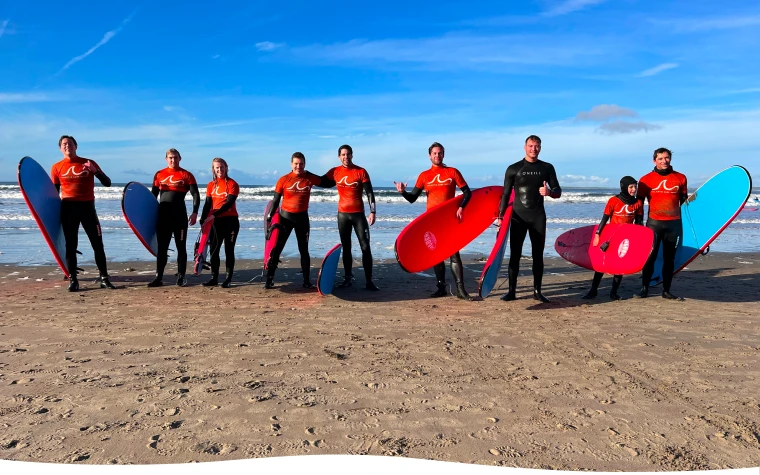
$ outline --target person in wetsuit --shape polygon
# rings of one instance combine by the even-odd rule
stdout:
[[[303,287],[310,289],[315,288],[310,279],[310,258],[308,246],[310,227],[308,208],[312,186],[329,187],[335,186],[335,182],[324,176],[321,177],[305,170],[305,155],[300,152],[295,152],[291,158],[291,166],[292,172],[280,177],[276,184],[274,197],[269,216],[267,216],[267,239],[271,231],[271,221],[279,206],[280,219],[279,224],[281,228],[276,245],[272,251],[267,266],[267,275],[264,289],[274,289],[274,277],[281,253],[292,231],[295,230],[298,247],[303,278]]]
[[[240,226],[238,214],[236,208],[236,200],[239,194],[239,186],[237,182],[228,176],[228,166],[225,160],[221,158],[214,158],[212,162],[212,173],[214,178],[207,186],[206,197],[200,221],[202,226],[207,220],[212,220],[213,224],[209,239],[213,244],[210,250],[210,263],[212,274],[211,279],[201,285],[209,287],[218,286],[220,264],[220,253],[223,242],[225,251],[226,276],[221,286],[228,289],[231,284],[235,263],[235,253],[234,249]]]
[[[544,265],[543,256],[546,232],[546,215],[544,207],[544,198],[548,196],[555,199],[561,196],[561,190],[554,167],[550,164],[538,159],[541,149],[541,140],[538,136],[532,135],[525,140],[525,158],[509,166],[505,172],[504,187],[498,217],[495,224],[500,226],[513,189],[515,196],[510,226],[510,256],[508,270],[509,290],[500,300],[509,301],[516,299],[516,288],[522,248],[527,233],[530,237],[532,250],[534,289],[533,298],[544,303],[550,302],[541,292]]]
[[[348,145],[342,145],[338,151],[338,157],[342,166],[334,167],[323,176],[335,182],[339,195],[337,220],[340,238],[343,249],[343,262],[345,277],[339,288],[351,287],[353,279],[352,268],[353,261],[351,253],[351,232],[354,231],[358,239],[362,254],[362,261],[366,282],[366,289],[374,291],[379,290],[373,282],[372,277],[372,258],[369,227],[374,224],[376,217],[376,205],[375,198],[369,175],[365,169],[354,164],[352,148]],[[370,211],[369,218],[365,213],[362,191],[366,193]]]
[[[647,297],[656,259],[658,255],[661,242],[663,249],[663,261],[662,276],[663,288],[662,297],[668,299],[679,299],[670,292],[673,275],[676,250],[682,236],[682,225],[680,207],[688,198],[686,176],[673,170],[671,166],[672,152],[666,148],[658,148],[653,155],[654,170],[639,179],[638,196],[642,201],[646,199],[649,204],[647,226],[655,232],[654,249],[642,271],[642,287],[640,292],[634,296],[642,299]]]
[[[77,277],[77,254],[79,226],[81,224],[89,239],[94,252],[95,261],[99,271],[101,288],[115,289],[109,279],[102,237],[102,232],[95,206],[94,180],[96,176],[103,186],[110,187],[112,182],[95,161],[78,156],[76,152],[78,145],[73,136],[62,135],[58,143],[64,158],[52,166],[51,173],[52,182],[60,194],[61,200],[60,218],[66,244],[66,265],[70,275],[68,288],[69,292],[79,291],[79,283]]]
[[[601,233],[608,222],[611,224],[643,224],[643,202],[636,198],[637,188],[637,182],[632,176],[625,176],[620,181],[621,193],[610,198],[605,207],[603,216],[598,226],[591,245],[594,247],[598,246]],[[603,276],[603,272],[595,272],[592,282],[591,288],[581,299],[591,299],[597,297],[597,291]],[[622,275],[614,275],[610,295],[610,300],[620,300],[621,298],[617,293],[622,279]]]
[[[192,226],[196,223],[197,215],[200,204],[200,195],[196,181],[192,173],[180,167],[181,155],[176,149],[172,148],[166,152],[165,157],[168,167],[157,172],[154,176],[152,190],[153,195],[159,198],[159,205],[156,230],[158,245],[156,276],[154,280],[149,283],[147,287],[158,287],[163,285],[163,273],[168,260],[168,250],[173,234],[177,250],[178,275],[176,285],[181,286],[186,285],[185,275],[187,264],[186,244],[188,225]],[[188,219],[184,198],[189,190],[193,199],[193,209],[192,213]]]
[[[471,197],[470,189],[460,172],[455,168],[449,167],[443,163],[445,152],[444,146],[435,141],[429,148],[429,158],[432,164],[431,168],[421,172],[411,192],[406,191],[406,183],[394,183],[398,192],[410,203],[414,203],[424,190],[427,195],[427,204],[426,209],[430,209],[435,206],[454,197],[457,186],[462,190],[463,197],[456,214],[457,219],[461,221],[463,216],[463,212]],[[456,282],[457,292],[457,297],[466,300],[472,300],[471,296],[467,293],[464,285],[463,266],[459,252],[450,257],[450,268]],[[433,298],[442,297],[447,295],[445,279],[445,261],[435,265],[434,269],[437,281],[437,290],[429,296]]]

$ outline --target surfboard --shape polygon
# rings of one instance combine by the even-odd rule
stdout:
[[[679,272],[698,256],[706,251],[708,247],[739,214],[745,205],[751,194],[752,183],[750,174],[744,167],[736,165],[721,171],[709,179],[693,193],[681,207],[682,235],[676,250],[674,274]],[[653,276],[650,285],[656,285],[662,282],[662,246],[660,246],[654,268]]]
[[[590,270],[616,275],[629,275],[640,271],[644,266],[652,251],[654,244],[654,234],[652,230],[642,225],[628,224],[607,224],[601,233],[598,246],[591,246],[597,229],[598,225],[587,226],[570,230],[560,235],[555,242],[555,250],[563,258],[569,262]]]
[[[471,199],[464,211],[462,222],[457,221],[456,212],[462,200],[461,194],[428,210],[415,219],[404,228],[396,239],[394,248],[397,261],[404,270],[411,273],[423,271],[447,259],[467,245],[484,231],[497,217],[503,186],[491,186],[473,190]]]
[[[61,203],[59,194],[49,175],[35,160],[27,156],[20,160],[17,174],[19,186],[23,197],[48,246],[53,254],[54,259],[67,279],[70,274],[67,268],[65,259],[66,251],[66,244],[60,219]]]
[[[147,187],[138,182],[130,182],[124,188],[121,202],[123,215],[127,223],[139,240],[152,255],[156,256],[158,251],[157,236],[156,232],[158,216],[158,203],[156,198]]]
[[[264,258],[264,270],[267,270],[270,256],[278,240],[280,229],[281,228],[279,211],[274,213],[271,224],[274,227],[268,239],[266,237],[266,228],[265,231]],[[266,219],[270,212],[273,202],[271,199],[265,209],[264,218],[265,228],[267,223]]]
[[[332,293],[335,281],[342,248],[342,244],[337,244],[328,251],[323,260],[318,275],[316,287],[320,295],[324,296]]]
[[[197,276],[201,274],[204,267],[208,269],[207,262],[208,251],[210,246],[210,240],[209,238],[211,233],[213,221],[205,221],[201,228],[194,249],[194,261],[193,274]]]
[[[481,298],[486,298],[493,289],[498,279],[498,275],[501,268],[507,244],[507,240],[513,207],[514,195],[514,190],[511,195],[503,217],[501,226],[497,234],[495,243],[484,266],[481,276],[478,289],[478,293]]]

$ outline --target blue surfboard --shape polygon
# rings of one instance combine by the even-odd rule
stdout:
[[[741,166],[732,166],[718,173],[707,181],[693,193],[681,207],[682,237],[676,250],[674,274],[679,272],[698,256],[704,252],[708,247],[733,220],[741,211],[750,196],[752,184],[749,172]],[[662,245],[660,245],[650,285],[656,285],[662,282]]]
[[[140,183],[136,182],[130,182],[124,188],[121,202],[123,214],[127,223],[140,241],[153,256],[156,256],[158,251],[157,244],[157,236],[156,232],[159,206],[156,198],[147,187]]]
[[[332,293],[335,281],[342,248],[342,244],[337,244],[327,252],[323,260],[317,279],[317,289],[320,295],[328,295]]]
[[[494,246],[485,264],[482,272],[478,290],[480,298],[486,298],[493,289],[498,279],[498,275],[501,268],[507,244],[507,240],[513,207],[514,191],[513,191],[510,198],[502,220],[502,224],[498,232]]]
[[[18,181],[21,192],[29,209],[53,255],[56,262],[63,272],[64,276],[68,278],[69,274],[65,260],[66,250],[65,239],[60,219],[61,202],[59,194],[49,175],[35,160],[28,156],[21,159],[18,166]]]

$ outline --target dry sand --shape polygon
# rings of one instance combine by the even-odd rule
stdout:
[[[192,278],[190,287],[147,289],[152,263],[110,264],[117,291],[100,290],[92,281],[93,267],[82,277],[83,291],[70,295],[54,268],[0,267],[0,458],[41,462],[118,463],[172,463],[307,454],[373,454],[510,466],[578,470],[685,470],[752,467],[760,465],[760,324],[760,255],[713,254],[700,258],[676,278],[672,292],[687,298],[679,303],[655,296],[644,301],[629,299],[640,283],[634,275],[623,279],[621,303],[608,301],[609,277],[595,301],[580,300],[593,274],[558,260],[548,260],[544,288],[553,303],[542,306],[530,298],[529,260],[524,260],[518,300],[507,304],[498,299],[503,289],[481,302],[425,298],[434,288],[433,278],[403,273],[393,261],[376,265],[377,294],[365,291],[360,270],[355,286],[325,298],[301,288],[295,260],[286,262],[271,292],[254,281],[261,263],[240,260],[233,289],[199,287],[200,278]],[[469,261],[466,272],[469,290],[474,292],[482,263]]]

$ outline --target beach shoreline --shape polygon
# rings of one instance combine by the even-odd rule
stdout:
[[[608,300],[610,278],[606,275],[596,300],[581,300],[594,274],[556,258],[547,258],[543,290],[553,303],[543,305],[531,299],[530,259],[522,259],[517,301],[502,303],[504,267],[492,296],[480,302],[426,298],[435,287],[432,271],[408,275],[391,259],[377,262],[374,274],[380,293],[363,290],[364,277],[355,253],[354,286],[326,297],[302,288],[297,259],[284,259],[275,279],[276,289],[265,291],[260,283],[261,260],[238,260],[232,289],[200,287],[209,274],[192,278],[185,289],[172,285],[176,264],[169,262],[162,288],[148,289],[155,262],[108,263],[115,292],[97,288],[95,266],[85,265],[81,293],[67,293],[60,271],[52,266],[0,266],[0,334],[0,393],[3,429],[0,451],[1,459],[69,463],[176,463],[309,454],[373,454],[517,467],[608,471],[697,470],[756,466],[760,439],[759,301],[760,253],[712,253],[698,258],[674,279],[673,292],[687,300],[674,303],[660,298],[658,286],[645,301],[630,298],[640,285],[638,275],[623,278],[621,303]],[[482,256],[464,256],[467,290],[476,295]],[[315,282],[320,259],[312,259],[311,279]]]

